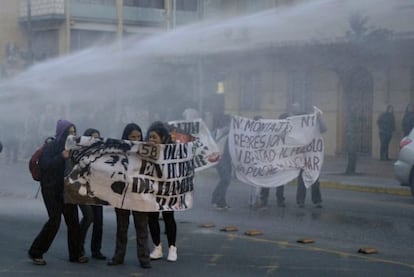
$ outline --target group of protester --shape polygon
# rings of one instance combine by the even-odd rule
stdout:
[[[215,133],[215,138],[222,154],[217,169],[219,180],[214,191],[213,191],[211,203],[216,209],[221,210],[231,207],[226,203],[226,192],[231,181],[232,175],[232,170],[231,159],[229,151],[228,139],[230,118],[228,115],[224,115],[218,120],[218,124]],[[268,200],[271,188],[261,187],[253,190],[250,203],[251,207],[256,210],[266,208],[268,204]],[[296,202],[299,208],[304,208],[307,189],[305,187],[301,172],[297,179],[297,187]],[[322,208],[322,200],[319,179],[318,179],[311,185],[311,198],[316,208]],[[306,114],[299,103],[293,103],[288,111],[280,115],[278,119],[285,119],[292,116],[302,115]],[[285,207],[284,185],[276,186],[276,191],[277,207]],[[320,133],[325,133],[327,129],[320,115],[317,118]],[[257,115],[253,119],[258,121],[264,117]]]
[[[387,105],[386,111],[380,114],[377,120],[377,125],[379,130],[380,146],[380,159],[384,161],[389,160],[389,145],[391,141],[393,133],[396,129],[395,119],[394,114],[394,110],[392,105]],[[414,110],[412,105],[408,104],[405,110],[404,117],[403,115],[401,126],[402,126],[403,136],[408,136],[411,131],[414,127]]]
[[[64,198],[64,179],[71,169],[71,152],[65,149],[66,138],[70,135],[76,135],[76,125],[66,120],[57,121],[55,139],[47,144],[40,159],[40,165],[42,172],[40,184],[44,203],[48,213],[48,219],[28,250],[28,255],[35,265],[46,265],[44,255],[50,247],[59,229],[62,215],[67,226],[67,237],[69,257],[69,262],[80,263],[86,263],[90,260],[85,254],[84,244],[88,229],[93,222],[93,227],[91,243],[91,250],[92,258],[106,260],[106,256],[101,253],[103,218],[102,206],[84,205],[79,205],[84,218],[79,222],[78,204],[65,203]],[[160,235],[159,212],[145,212],[133,211],[115,208],[117,226],[115,252],[112,258],[106,263],[110,266],[120,265],[124,263],[128,238],[129,217],[132,212],[137,240],[137,257],[142,268],[151,268],[150,259],[159,259],[163,257]],[[177,249],[175,245],[177,229],[173,211],[163,211],[162,215],[164,219],[166,232],[169,246],[167,260],[173,262],[177,261]],[[164,123],[157,121],[152,124],[147,131],[145,141],[154,144],[163,144],[172,143],[168,129]],[[125,126],[122,135],[122,140],[143,141],[144,137],[141,129],[136,123],[130,123]],[[84,136],[100,137],[100,132],[95,129],[88,129],[84,132]],[[148,239],[148,229],[154,244],[154,249],[150,254]]]
[[[47,144],[40,161],[42,171],[41,190],[44,202],[49,218],[33,242],[27,253],[35,265],[47,265],[43,255],[48,251],[59,229],[62,215],[68,228],[67,236],[69,257],[69,262],[80,263],[86,263],[90,260],[85,254],[84,243],[89,226],[93,225],[90,248],[92,258],[106,260],[106,256],[101,253],[103,226],[103,213],[102,206],[69,204],[64,201],[64,180],[71,168],[71,152],[65,149],[65,143],[68,135],[76,135],[76,125],[66,120],[58,120],[56,127],[55,139]],[[136,233],[137,257],[142,268],[151,268],[150,260],[162,259],[163,255],[160,235],[159,212],[141,212],[115,208],[116,222],[116,239],[114,256],[106,263],[111,266],[123,264],[126,253],[129,218],[132,213]],[[212,194],[211,202],[217,210],[230,208],[226,201],[226,193],[232,178],[232,164],[229,149],[228,137],[231,116],[223,114],[216,123],[214,137],[221,153],[221,157],[216,167],[219,176],[219,180]],[[152,144],[164,144],[173,143],[168,127],[164,122],[156,121],[148,128],[145,138],[140,127],[134,123],[126,124],[120,139],[134,141],[146,141]],[[388,160],[388,147],[392,134],[395,130],[395,121],[393,113],[393,107],[389,105],[386,111],[379,117],[378,122],[381,144],[381,160]],[[168,244],[168,253],[167,260],[173,262],[177,260],[177,250],[176,245],[177,227],[173,211],[163,211],[162,216],[164,221]],[[411,105],[408,105],[402,122],[404,135],[408,135],[414,125],[414,111]],[[296,204],[303,209],[307,190],[300,172],[297,182]],[[270,189],[261,187],[258,192],[257,202],[251,204],[253,209],[267,207]],[[322,208],[322,199],[318,179],[311,187],[312,201],[317,208]],[[295,102],[288,112],[282,114],[278,119],[283,119],[292,116],[305,114]],[[276,187],[277,207],[285,207],[284,185]],[[101,134],[98,130],[90,128],[85,131],[83,135],[99,138]],[[320,133],[325,133],[326,127],[319,114],[318,121]],[[155,247],[150,253],[149,247],[149,235]],[[84,217],[79,221],[78,205]],[[260,120],[262,116],[256,116],[253,120]]]

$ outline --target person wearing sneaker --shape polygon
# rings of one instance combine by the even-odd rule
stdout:
[[[81,230],[81,238],[82,250],[83,254],[85,253],[84,248],[85,239],[89,228],[93,222],[93,226],[91,239],[91,243],[90,247],[91,249],[92,258],[100,260],[106,260],[106,256],[101,253],[102,240],[103,230],[103,207],[99,205],[85,205],[81,204],[79,206],[83,216],[80,222]],[[100,133],[97,129],[89,128],[82,134],[85,136],[90,136],[96,138],[100,138]]]
[[[34,240],[28,252],[29,257],[35,265],[46,265],[43,255],[48,251],[59,229],[62,215],[63,215],[67,226],[67,239],[70,262],[85,263],[90,260],[81,254],[80,233],[80,228],[77,205],[64,203],[64,179],[67,162],[70,156],[70,152],[65,149],[66,138],[70,135],[76,135],[76,128],[74,124],[66,120],[58,120],[56,128],[56,132],[55,139],[51,141],[46,145],[40,160],[40,167],[42,173],[40,183],[42,195],[49,218],[38,235]]]
[[[130,214],[132,213],[133,217],[136,234],[137,252],[138,259],[142,268],[151,268],[149,253],[148,238],[148,213],[146,212],[132,211],[123,209],[115,208],[115,211],[117,223],[115,252],[113,257],[107,264],[110,266],[114,266],[123,264],[127,246],[129,221]],[[125,126],[121,139],[133,141],[142,141],[142,132],[140,127],[134,123],[130,123]]]
[[[176,241],[176,237],[177,229],[176,223],[173,211],[163,211],[162,215],[165,225],[165,229],[167,237],[169,249],[167,260],[174,263],[177,259],[177,249],[175,245]],[[163,255],[160,235],[159,212],[149,212],[148,215],[148,223],[151,236],[153,242],[155,246],[153,250],[150,255],[150,258],[154,260],[161,259]],[[147,132],[147,141],[154,144],[164,144],[171,143],[170,135],[167,128],[162,122],[156,121],[149,128]]]

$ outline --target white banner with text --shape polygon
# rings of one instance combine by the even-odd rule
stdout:
[[[317,119],[318,114],[316,112],[312,114],[294,116],[279,120],[267,119],[255,120],[243,117],[236,116],[232,118],[229,136],[229,148],[236,177],[241,181],[247,184],[262,187],[276,187],[285,184],[294,179],[303,171],[303,177],[306,188],[310,186],[318,179],[323,162],[324,152],[324,142],[319,130],[319,123]]]

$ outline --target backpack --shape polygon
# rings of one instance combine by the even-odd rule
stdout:
[[[34,180],[39,182],[41,180],[41,176],[40,159],[47,144],[55,138],[51,137],[48,137],[45,141],[43,145],[36,150],[31,157],[29,161],[29,169],[33,179]]]

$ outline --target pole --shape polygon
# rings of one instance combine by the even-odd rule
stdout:
[[[176,26],[176,0],[171,0],[173,1],[172,4],[173,2],[172,13],[172,28],[174,29]]]
[[[65,48],[66,54],[70,52],[71,46],[71,25],[70,4],[70,0],[65,0],[65,22],[66,20],[65,29]]]
[[[124,26],[123,25],[123,0],[117,0],[116,6],[117,10],[117,37],[119,41],[121,41],[123,37]]]
[[[30,66],[33,62],[33,43],[32,38],[33,40],[32,31],[33,33],[32,26],[31,5],[31,0],[28,0],[27,3],[27,21],[28,39],[28,62]]]

